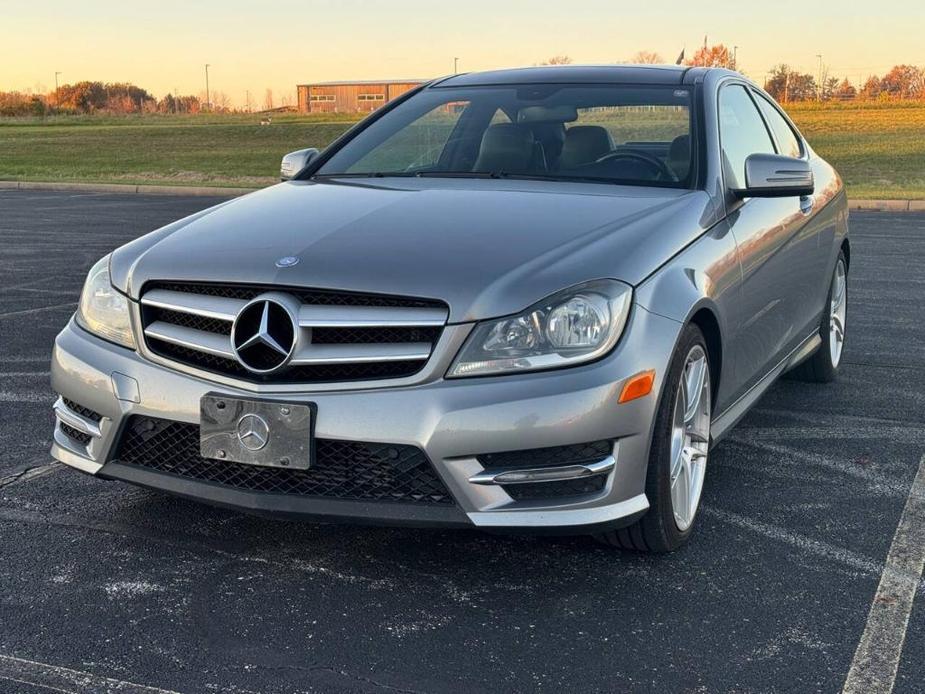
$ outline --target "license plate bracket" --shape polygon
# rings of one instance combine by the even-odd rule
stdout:
[[[314,455],[314,427],[316,408],[314,403],[295,404],[272,400],[258,400],[228,396],[218,393],[208,393],[200,399],[200,454],[206,458],[266,467],[305,470],[311,466]]]

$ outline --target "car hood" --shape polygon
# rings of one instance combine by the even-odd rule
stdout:
[[[273,284],[440,299],[450,306],[450,322],[462,322],[515,313],[563,288],[592,279],[615,278],[636,285],[701,233],[711,218],[711,201],[706,192],[563,182],[465,179],[389,179],[291,181],[233,200],[174,223],[125,245],[113,254],[111,270],[114,285],[137,300],[145,281],[156,280]],[[275,261],[288,255],[300,258],[293,267],[278,268]]]

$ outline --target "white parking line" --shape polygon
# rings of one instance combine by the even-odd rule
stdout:
[[[796,448],[769,443],[752,441],[733,433],[725,442],[759,451],[772,453],[771,462],[763,464],[757,468],[759,472],[773,469],[785,473],[793,473],[807,465],[819,467],[852,477],[867,483],[869,491],[891,496],[906,497],[908,487],[895,478],[867,468],[860,464],[850,462],[846,459],[825,456]],[[753,465],[740,462],[735,456],[728,456],[729,460],[724,460],[720,464],[745,469],[757,469]]]
[[[54,400],[50,393],[21,393],[0,391],[0,402],[23,403],[42,403],[46,402],[50,405]]]
[[[768,524],[728,511],[710,506],[702,506],[701,510],[708,515],[729,523],[831,560],[844,565],[864,574],[879,575],[884,569],[884,565],[874,560],[846,549],[802,535],[780,527]],[[918,585],[918,580],[908,576],[904,579],[911,584],[914,591]]]
[[[174,691],[140,685],[95,674],[10,656],[0,655],[0,681],[4,680],[70,694],[180,694]]]
[[[925,455],[921,460],[892,542],[878,588],[873,599],[865,628],[855,654],[843,690],[843,694],[887,694],[893,690],[916,592],[915,586],[904,578],[910,575],[921,576],[925,565]]]
[[[19,291],[23,292],[56,295],[63,295],[72,296],[76,294],[76,290],[56,290],[40,288],[24,288],[14,288],[9,291]]]
[[[31,371],[9,372],[0,371],[0,377],[39,377],[50,376],[50,371]]]
[[[77,304],[72,301],[66,303],[30,309],[8,312],[4,313],[0,313],[0,319],[33,314],[48,311],[59,310],[65,308],[74,308]]]

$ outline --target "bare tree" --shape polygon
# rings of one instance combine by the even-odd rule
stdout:
[[[642,50],[636,53],[628,62],[632,64],[664,64],[665,62],[661,55],[656,52]]]
[[[231,104],[231,99],[226,92],[212,90],[212,109],[220,111],[226,111],[230,110]]]
[[[264,110],[270,110],[274,108],[273,92],[271,88],[267,88],[265,92],[264,105]]]
[[[567,55],[554,55],[546,61],[540,64],[548,66],[567,65],[572,63],[574,61]]]
[[[706,45],[697,50],[692,58],[686,61],[687,65],[694,66],[734,68],[734,63],[732,55],[728,48],[722,44],[707,47]]]

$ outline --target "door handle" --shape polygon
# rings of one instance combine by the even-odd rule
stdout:
[[[800,209],[803,214],[806,215],[810,214],[814,206],[814,200],[812,196],[800,196]]]

